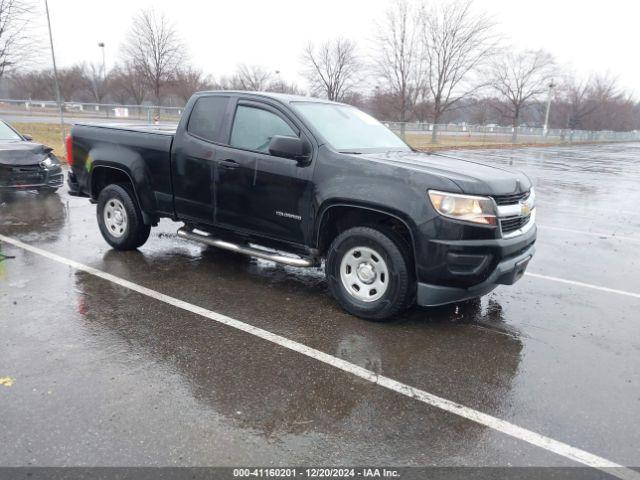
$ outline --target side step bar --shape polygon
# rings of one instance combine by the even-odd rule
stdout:
[[[209,235],[197,233],[191,230],[184,228],[180,228],[176,233],[180,237],[199,242],[219,248],[258,258],[296,267],[313,267],[316,263],[313,258],[292,257],[259,249],[253,248],[247,245],[241,245],[215,238]]]

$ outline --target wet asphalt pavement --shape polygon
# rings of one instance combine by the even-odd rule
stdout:
[[[64,189],[49,198],[23,192],[4,199],[0,206],[0,233],[174,297],[254,325],[381,374],[624,465],[640,466],[640,209],[640,144],[454,152],[458,155],[523,170],[533,179],[538,195],[539,246],[527,272],[628,292],[635,296],[528,275],[512,287],[501,287],[480,301],[432,309],[414,309],[389,324],[370,323],[344,314],[329,295],[320,269],[299,270],[250,259],[176,238],[177,224],[164,220],[139,252],[115,252],[100,237],[93,206],[85,199],[70,197]],[[0,387],[0,462],[1,466],[276,465],[353,465],[576,466],[571,460],[391,391],[284,348],[5,243],[0,264],[0,377],[11,377],[13,385]]]

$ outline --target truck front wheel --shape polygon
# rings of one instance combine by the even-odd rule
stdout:
[[[104,188],[99,195],[97,205],[97,219],[101,233],[106,241],[114,248],[118,250],[133,250],[143,245],[149,237],[151,226],[144,223],[141,211],[131,188],[124,184],[111,184]]]
[[[342,232],[331,244],[325,265],[328,284],[331,292],[345,310],[354,315],[367,319],[380,321],[386,320],[407,308],[414,302],[415,283],[413,277],[408,247],[401,237],[391,230],[374,227],[355,227]]]

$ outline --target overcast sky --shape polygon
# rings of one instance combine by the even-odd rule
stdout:
[[[318,42],[336,36],[343,36],[357,41],[363,51],[370,48],[376,25],[389,5],[389,0],[204,0],[48,0],[58,63],[65,66],[78,62],[100,62],[102,57],[97,42],[105,42],[108,67],[117,61],[120,46],[135,13],[143,8],[153,7],[169,16],[186,42],[191,63],[216,76],[232,73],[238,63],[259,64],[274,71],[279,70],[284,80],[302,82],[299,76],[301,50],[308,41]],[[498,24],[498,29],[516,48],[547,49],[561,62],[583,76],[593,72],[609,72],[617,76],[624,87],[640,96],[640,63],[637,50],[640,43],[640,0],[528,0],[476,0],[476,8],[486,11]],[[47,33],[41,26],[38,37]]]

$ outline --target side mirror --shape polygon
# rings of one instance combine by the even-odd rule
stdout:
[[[271,138],[268,150],[271,155],[296,160],[301,160],[306,155],[304,142],[298,137],[276,135]]]
[[[27,141],[32,141],[33,139],[33,137],[32,136],[27,134],[22,134],[23,138]]]

